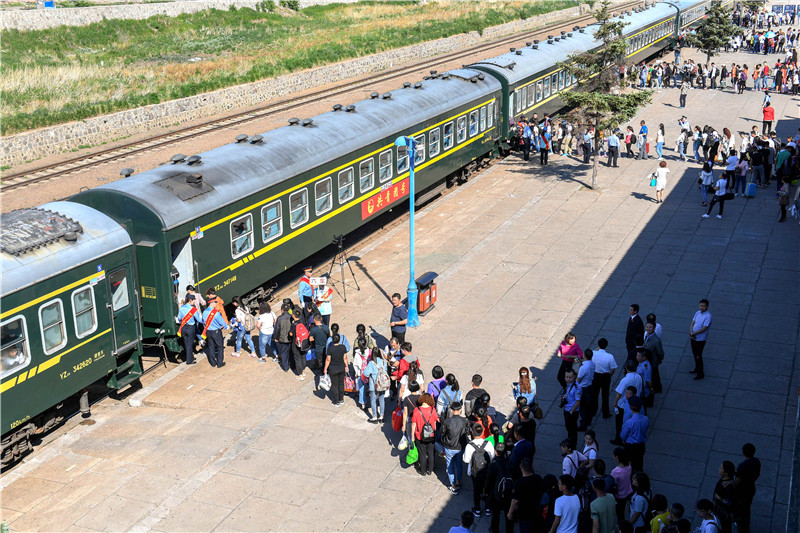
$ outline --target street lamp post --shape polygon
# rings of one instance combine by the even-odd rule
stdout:
[[[410,277],[407,292],[408,314],[406,327],[413,328],[419,326],[418,303],[418,291],[415,278],[415,176],[415,164],[416,142],[412,137],[401,136],[396,139],[395,145],[399,147],[406,147],[409,160],[409,221]]]

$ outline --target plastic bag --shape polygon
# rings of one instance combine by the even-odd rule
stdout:
[[[406,462],[409,466],[415,464],[418,460],[419,456],[419,452],[415,445],[411,442],[406,458]]]
[[[331,379],[329,375],[325,374],[320,377],[319,386],[319,388],[326,391],[330,391],[331,387]]]
[[[398,445],[398,450],[402,451],[408,448],[409,444],[408,440],[406,435],[404,434],[401,439]]]

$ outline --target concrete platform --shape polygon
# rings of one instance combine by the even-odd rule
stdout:
[[[559,474],[560,440],[566,436],[558,403],[556,347],[565,333],[573,330],[584,349],[604,335],[620,363],[624,360],[624,334],[629,303],[639,303],[643,315],[654,311],[663,327],[666,358],[662,371],[664,389],[650,413],[652,427],[645,464],[655,491],[692,509],[697,498],[711,496],[721,460],[740,461],[741,444],[753,441],[764,466],[753,508],[753,532],[784,530],[800,368],[796,363],[800,309],[798,221],[779,224],[775,191],[759,190],[756,198],[727,201],[724,219],[701,219],[698,165],[677,162],[672,147],[682,112],[695,124],[743,131],[760,122],[761,94],[692,90],[685,110],[677,109],[678,91],[664,89],[641,114],[653,132],[659,123],[667,125],[667,156],[670,172],[665,203],[656,205],[647,178],[657,162],[621,159],[619,170],[601,167],[598,192],[586,189],[587,169],[574,159],[554,157],[545,171],[513,155],[417,215],[417,272],[438,271],[439,303],[408,336],[429,377],[432,365],[440,364],[467,388],[471,374],[480,373],[500,412],[512,408],[511,384],[521,366],[533,367],[546,420],[538,426],[536,472]],[[105,410],[93,426],[79,426],[2,477],[2,517],[13,531],[446,531],[471,504],[470,486],[458,497],[448,493],[442,460],[437,459],[436,476],[422,478],[404,464],[391,426],[373,427],[351,398],[336,410],[310,380],[301,383],[274,365],[228,356],[225,369],[212,369],[206,362],[176,371],[141,399],[142,406]],[[388,335],[389,295],[407,286],[407,227],[400,226],[363,250],[353,250],[360,291],[348,284],[348,302],[334,301],[334,318],[352,340],[357,322],[380,336]],[[709,298],[714,321],[706,351],[707,379],[698,383],[690,378],[692,357],[686,332],[699,299]],[[774,95],[780,136],[797,133],[797,98]],[[602,457],[611,464],[612,420],[598,419],[595,423]],[[755,56],[741,54],[718,59],[755,64]],[[485,517],[473,529],[488,530]]]

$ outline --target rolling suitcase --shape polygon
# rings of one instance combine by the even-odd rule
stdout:
[[[744,196],[747,198],[754,198],[755,196],[757,187],[755,182],[749,181],[748,181],[745,188]]]

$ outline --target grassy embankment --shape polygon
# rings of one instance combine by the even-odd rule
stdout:
[[[465,2],[418,4],[411,2],[340,4],[310,7],[299,11],[275,7],[266,0],[259,11],[248,9],[212,10],[175,17],[158,16],[143,20],[111,20],[82,27],[63,27],[40,31],[3,31],[0,37],[2,44],[0,133],[5,135],[183,97],[425,41],[468,32],[577,5],[573,0],[550,0],[538,2]]]

